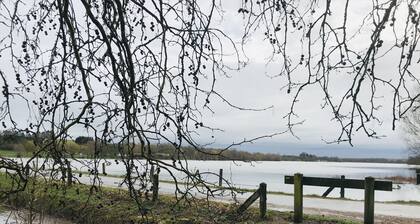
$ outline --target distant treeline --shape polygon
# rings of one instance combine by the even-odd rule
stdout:
[[[319,161],[342,162],[365,162],[388,163],[405,163],[408,161],[401,159],[395,159],[373,158],[346,158],[319,156],[314,155],[303,152],[298,155],[283,155],[271,153],[251,152],[242,151],[234,149],[231,149],[224,151],[220,149],[210,148],[200,149],[200,152],[192,147],[182,147],[183,154],[186,158],[196,160],[237,160],[260,161]],[[172,145],[166,144],[161,144],[152,146],[152,154],[156,157],[162,159],[170,159],[174,157],[173,153],[174,149]],[[221,155],[214,156],[214,154],[218,154],[222,151]]]
[[[416,165],[420,165],[420,155],[416,156],[412,156],[408,158],[407,163],[410,164]]]
[[[346,158],[318,156],[303,152],[298,155],[283,155],[271,153],[249,152],[232,149],[226,150],[214,148],[196,148],[189,146],[183,147],[178,151],[172,144],[152,144],[150,150],[152,157],[159,159],[180,159],[203,160],[234,160],[257,161],[320,161],[343,162],[361,162],[404,163],[409,162],[411,163],[420,164],[420,159],[409,158],[409,161],[400,159],[364,158]],[[116,158],[122,153],[127,153],[126,149],[122,149],[113,144],[101,144],[100,148],[95,150],[95,142],[92,137],[80,136],[73,140],[67,140],[63,143],[59,144],[59,148],[72,156],[90,158],[95,155],[106,158]],[[2,131],[0,134],[0,152],[6,155],[27,156],[36,151],[37,149],[33,136],[11,131]],[[142,157],[141,147],[137,146],[133,150],[134,156],[138,158]],[[48,138],[48,133],[43,133],[44,138]]]

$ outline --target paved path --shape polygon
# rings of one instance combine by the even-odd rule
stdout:
[[[334,199],[326,199],[311,197],[303,197],[304,213],[321,214],[330,214],[335,211],[338,213],[352,213],[352,216],[356,216],[363,217],[364,205],[364,201],[358,201]],[[375,202],[375,215],[390,216],[414,219],[420,223],[420,205],[414,205],[389,203]],[[268,194],[267,197],[268,208],[273,210],[288,211],[293,211],[293,196],[274,194]],[[106,177],[102,177],[103,185],[109,187],[118,187],[121,180],[120,178]],[[159,189],[160,193],[171,194],[174,192],[175,186],[174,184],[161,182],[159,185]],[[218,196],[213,200],[224,202],[233,202],[232,196]],[[248,192],[241,194],[237,194],[237,199],[240,201],[244,201],[252,194]],[[86,177],[79,179],[85,183],[89,183],[89,179]],[[198,196],[200,196],[196,190],[192,191]]]

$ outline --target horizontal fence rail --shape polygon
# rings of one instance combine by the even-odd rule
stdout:
[[[305,185],[311,186],[330,187],[336,187],[340,188],[340,187],[356,189],[365,189],[365,180],[353,179],[341,179],[329,178],[311,177],[307,177],[303,176],[302,179],[302,184]],[[392,191],[392,182],[386,181],[375,181],[374,185],[375,189],[375,190],[386,191]],[[294,176],[285,176],[285,184],[294,184]]]

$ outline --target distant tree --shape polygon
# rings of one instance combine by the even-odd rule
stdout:
[[[93,141],[93,137],[83,136],[78,136],[75,140],[76,143],[80,145],[86,144],[90,141]]]
[[[317,160],[317,156],[315,156],[315,155],[304,152],[302,152],[301,154],[300,152],[299,158],[304,161],[312,161]]]
[[[411,163],[418,163],[420,160],[420,104],[418,100],[414,105],[413,108],[409,110],[403,121],[402,128],[403,126],[403,136],[409,150]]]
[[[25,134],[24,133],[13,130],[5,130],[0,132],[0,144],[15,143],[19,143],[23,142],[26,138]]]

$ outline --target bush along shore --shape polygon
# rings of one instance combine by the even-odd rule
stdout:
[[[90,223],[94,224],[99,223],[103,224],[106,223],[288,223],[292,222],[293,213],[289,212],[268,211],[265,219],[259,217],[258,209],[253,207],[249,208],[245,213],[239,215],[235,212],[239,205],[208,201],[204,199],[194,199],[177,201],[175,197],[167,195],[160,195],[158,201],[153,201],[147,197],[139,198],[141,203],[139,207],[126,190],[101,187],[97,188],[81,184],[73,184],[70,186],[61,182],[53,182],[33,179],[29,181],[25,190],[11,194],[3,194],[1,202],[6,205],[29,210],[38,213],[47,214],[73,221],[76,223]],[[336,217],[309,215],[305,217],[305,223],[358,223],[358,222]],[[3,192],[10,190],[15,183],[12,178],[4,173],[0,173],[0,191]]]

